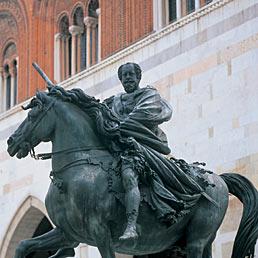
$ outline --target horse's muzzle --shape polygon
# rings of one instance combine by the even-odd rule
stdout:
[[[19,159],[24,157],[27,156],[30,150],[30,144],[26,142],[21,141],[21,139],[18,139],[19,137],[14,138],[16,137],[11,136],[7,141],[8,146],[7,150],[9,154],[9,155],[13,157],[16,153],[17,154],[17,158],[19,158]]]
[[[7,150],[9,154],[9,155],[13,157],[18,151],[19,147],[16,143],[15,145],[15,142],[12,136],[7,140],[8,147]]]

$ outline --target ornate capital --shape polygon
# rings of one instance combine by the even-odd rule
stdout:
[[[69,31],[72,35],[76,35],[84,33],[83,32],[83,28],[79,26],[75,25],[73,25],[69,27]]]
[[[71,34],[61,34],[60,36],[60,40],[63,41],[64,41],[68,40],[71,36]]]
[[[10,76],[10,72],[7,72],[4,68],[2,75],[5,80],[8,76]]]
[[[12,65],[9,70],[10,75],[13,77],[15,77],[17,75],[17,71],[16,67]]]
[[[96,27],[98,23],[98,19],[93,17],[88,16],[84,18],[84,24],[85,24],[87,28]]]
[[[96,8],[96,12],[97,16],[99,16],[101,11],[99,7],[97,10]]]
[[[55,36],[55,40],[57,41],[61,39],[62,35],[61,33],[56,33]]]

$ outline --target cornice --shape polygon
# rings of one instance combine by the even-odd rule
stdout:
[[[133,44],[113,55],[105,59],[83,71],[74,75],[66,80],[61,82],[59,85],[65,88],[70,86],[79,81],[99,71],[112,64],[141,49],[153,43],[163,37],[197,19],[202,17],[234,0],[218,0],[207,5],[188,15],[181,18],[177,21],[170,24],[162,29],[147,36],[143,39]],[[0,121],[13,114],[14,114],[20,110],[22,105],[29,102],[27,99],[24,103],[19,104],[15,106],[9,110],[2,113],[0,113]]]
[[[105,59],[83,71],[75,75],[60,83],[60,85],[64,87],[68,87],[74,83],[99,71],[112,64],[141,49],[153,43],[163,37],[195,20],[200,18],[221,7],[235,0],[218,0],[207,5],[188,15],[181,18],[177,21],[170,24],[162,29],[147,36],[143,39],[133,44],[113,55]]]

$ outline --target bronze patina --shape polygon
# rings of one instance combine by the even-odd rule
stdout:
[[[165,133],[159,128],[160,124],[171,119],[172,109],[155,88],[148,86],[140,88],[141,72],[139,65],[132,63],[128,63],[118,68],[118,75],[125,91],[102,102],[86,94],[80,89],[67,90],[52,83],[37,65],[36,67],[48,84],[48,92],[39,92],[24,109],[29,109],[27,117],[8,140],[8,151],[11,156],[26,157],[29,153],[36,158],[52,158],[51,182],[45,201],[46,207],[50,218],[56,227],[44,235],[22,241],[18,246],[14,258],[25,258],[30,252],[46,250],[58,250],[52,258],[69,257],[75,255],[73,250],[80,242],[98,247],[103,258],[115,258],[115,252],[134,255],[138,257],[163,257],[212,258],[212,243],[221,224],[228,206],[228,193],[232,193],[242,201],[244,208],[241,222],[235,241],[232,258],[254,258],[254,248],[258,234],[258,192],[249,180],[238,174],[226,174],[218,175],[202,168],[200,163],[189,164],[183,160],[166,157],[170,152]],[[33,148],[44,141],[52,142],[52,152],[36,155]]]

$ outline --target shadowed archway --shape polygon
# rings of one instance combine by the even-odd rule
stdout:
[[[53,228],[50,222],[47,217],[45,208],[43,202],[36,198],[31,196],[29,196],[20,206],[17,211],[10,223],[5,235],[0,251],[0,258],[11,258],[14,256],[15,250],[18,244],[21,240],[37,236],[49,231]],[[37,252],[38,253],[33,253],[27,256],[27,258],[48,258],[53,252],[50,253],[42,252],[41,253]]]

